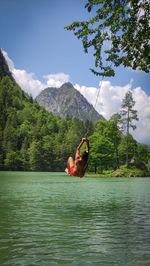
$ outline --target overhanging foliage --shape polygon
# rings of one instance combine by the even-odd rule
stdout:
[[[65,27],[65,29],[74,31],[74,34],[80,39],[82,39],[82,43],[84,48],[84,52],[87,53],[90,48],[94,48],[95,67],[98,71],[93,68],[90,69],[95,75],[108,76],[114,76],[115,74],[114,67],[120,66],[121,64],[125,67],[130,67],[135,70],[137,69],[148,73],[150,68],[150,23],[149,19],[150,5],[149,0],[88,0],[85,7],[92,15],[89,20],[80,22],[74,22],[69,26]],[[105,62],[102,54],[103,50],[106,55],[106,62]],[[111,48],[107,49],[106,42],[109,42]],[[93,11],[95,15],[93,17]]]

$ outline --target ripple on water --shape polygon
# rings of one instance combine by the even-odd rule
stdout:
[[[89,265],[150,265],[150,179],[107,179],[89,178],[79,179],[72,177],[68,177],[63,174],[57,173],[53,174],[47,173],[10,173],[5,172],[0,178],[0,231],[1,235],[0,242],[0,265]]]

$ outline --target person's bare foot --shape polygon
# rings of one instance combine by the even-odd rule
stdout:
[[[66,168],[65,171],[68,175],[69,173],[68,168]]]

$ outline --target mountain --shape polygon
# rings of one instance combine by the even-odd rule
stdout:
[[[72,84],[68,82],[69,83],[65,83],[59,88],[55,88],[53,87],[47,88],[41,92],[39,96],[36,97],[37,102],[42,106],[44,106],[49,112],[53,112],[54,114],[59,115],[65,118],[68,115],[72,118],[76,117],[84,121],[88,119],[89,120],[94,122],[98,120],[105,120],[103,116],[99,114],[80,92],[75,89]]]

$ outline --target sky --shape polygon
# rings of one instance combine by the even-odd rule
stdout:
[[[94,67],[94,59],[91,51],[87,54],[84,53],[81,41],[74,36],[73,32],[65,30],[64,27],[70,25],[72,22],[86,20],[90,15],[84,7],[86,0],[0,0],[0,8],[1,12],[0,21],[0,46],[7,61],[11,72],[20,86],[24,90],[35,98],[44,88],[51,87],[59,87],[66,82],[71,82],[76,89],[82,93],[87,100],[92,103],[96,110],[108,120],[113,114],[120,111],[122,100],[128,90],[131,90],[133,98],[136,102],[134,107],[138,112],[139,121],[137,123],[137,129],[133,132],[131,132],[138,142],[150,145],[150,75],[140,71],[134,71],[129,68],[119,67],[115,70],[116,74],[115,77],[101,79],[101,77],[98,77],[91,73],[90,68]],[[96,101],[99,92],[98,101]]]

